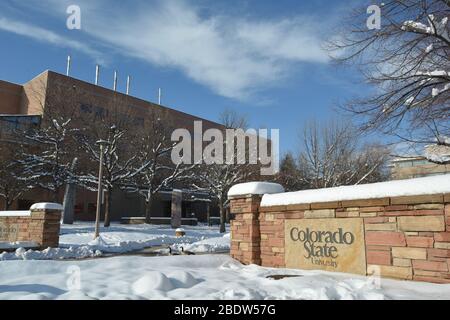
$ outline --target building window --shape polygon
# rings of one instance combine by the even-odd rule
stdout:
[[[426,160],[416,160],[414,161],[413,162],[413,166],[418,166],[431,164]]]
[[[400,162],[396,165],[400,168],[408,168],[413,166],[413,162],[411,161],[403,161],[405,162]]]
[[[41,121],[41,116],[0,116],[0,127],[3,131],[8,132],[12,132],[20,130],[26,130],[34,128],[39,126]]]

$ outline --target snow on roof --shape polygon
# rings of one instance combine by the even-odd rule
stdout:
[[[30,208],[30,210],[56,210],[63,211],[63,208],[61,204],[53,203],[35,203],[37,204],[33,204]]]
[[[449,162],[450,160],[450,148],[449,146],[441,145],[430,145],[425,147],[425,157],[431,161],[437,162],[438,163],[442,163]]]
[[[262,195],[267,194],[280,193],[284,192],[284,188],[280,185],[275,183],[263,182],[250,182],[236,185],[231,188],[228,193],[229,197],[233,196],[252,195]]]
[[[411,156],[409,157],[401,157],[395,158],[392,160],[391,161],[392,163],[403,162],[411,161],[416,160],[428,160],[423,156]]]
[[[295,192],[266,195],[262,198],[261,206],[269,207],[272,206],[331,202],[336,201],[369,199],[405,196],[439,194],[450,193],[450,174],[436,176],[403,180],[391,181],[364,185],[346,186],[332,188],[312,190],[307,190]]]

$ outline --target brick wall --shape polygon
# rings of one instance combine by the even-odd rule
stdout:
[[[232,257],[246,264],[261,264],[260,239],[259,210],[260,208],[261,196],[255,195],[251,195],[231,200],[231,212],[236,214],[235,220],[231,220],[231,253]]]
[[[20,103],[22,90],[22,86],[6,82],[0,80],[0,114],[20,114]]]
[[[439,283],[450,283],[450,194],[401,197],[351,201],[345,201],[269,207],[260,207],[261,196],[231,197],[231,212],[236,215],[236,220],[232,221],[231,228],[232,237],[231,256],[246,264],[253,263],[268,267],[285,267],[285,231],[284,224],[287,219],[362,218],[364,223],[367,265],[368,275],[373,270],[379,270],[382,277]]]
[[[3,237],[0,236],[0,242],[35,242],[40,248],[44,249],[50,247],[58,247],[59,241],[61,211],[57,210],[39,209],[31,210],[31,214],[27,216],[0,216],[0,226],[4,229],[8,229],[10,232],[2,232]]]

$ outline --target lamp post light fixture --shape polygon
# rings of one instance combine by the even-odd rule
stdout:
[[[111,142],[104,140],[100,140],[95,143],[100,146],[100,160],[99,169],[98,184],[97,199],[96,214],[95,231],[94,240],[98,238],[100,234],[99,233],[100,218],[101,208],[101,204],[103,185],[102,187],[103,173],[103,164],[104,152],[104,148],[111,144],[109,143]]]

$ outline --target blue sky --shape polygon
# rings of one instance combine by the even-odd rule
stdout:
[[[132,75],[131,95],[156,102],[158,86],[163,88],[163,104],[211,120],[217,120],[223,109],[230,108],[249,115],[251,126],[280,129],[281,149],[297,151],[299,146],[298,134],[306,122],[313,119],[326,120],[336,115],[334,111],[336,104],[367,90],[354,70],[343,70],[331,65],[326,52],[322,49],[324,41],[334,36],[335,26],[354,1],[249,0],[245,1],[187,0],[170,1],[50,0],[2,0],[0,4],[0,40],[4,44],[0,54],[0,79],[22,84],[47,69],[65,74],[67,54],[72,56],[72,76],[93,83],[96,63],[102,64],[100,85],[111,88],[114,70],[119,71],[119,91],[125,91],[126,75]],[[81,7],[81,30],[68,30],[66,26],[66,8],[73,3]]]

